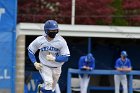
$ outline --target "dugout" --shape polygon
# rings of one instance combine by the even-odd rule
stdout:
[[[121,50],[126,50],[128,53],[128,55],[132,62],[133,69],[138,70],[140,70],[139,63],[139,58],[140,52],[139,54],[140,48],[140,27],[136,27],[118,26],[108,26],[88,25],[73,25],[59,24],[60,32],[60,33],[66,40],[70,49],[71,55],[70,59],[68,63],[64,64],[62,74],[59,82],[62,91],[66,91],[66,79],[67,69],[70,68],[77,68],[78,64],[79,57],[86,54],[89,50],[90,51],[92,52],[96,60],[96,69],[110,69],[108,70],[114,69],[114,62],[117,57],[119,57],[119,54]],[[32,64],[30,63],[26,53],[28,53],[26,49],[30,42],[36,38],[38,36],[43,34],[43,24],[25,23],[19,23],[17,26],[17,54],[19,55],[17,58],[17,73],[20,73],[20,78],[18,75],[17,80],[20,82],[17,82],[17,90],[19,90],[23,87],[18,87],[18,84],[23,85],[24,83],[24,76],[25,70],[28,71],[35,71],[35,70]],[[93,83],[91,78],[91,84],[103,86],[113,86],[113,81],[112,83],[113,77],[111,76],[97,76],[93,78],[96,82]],[[140,78],[138,75],[136,78]]]

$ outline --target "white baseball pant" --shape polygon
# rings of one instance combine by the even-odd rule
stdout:
[[[43,85],[44,89],[49,90],[55,90],[55,88],[61,73],[61,67],[53,68],[43,65],[42,69],[39,71],[44,82]]]
[[[123,93],[128,93],[127,79],[126,75],[114,75],[115,87],[115,93],[120,93],[120,84],[122,84],[123,89]]]
[[[89,76],[85,74],[85,75],[82,76],[84,77],[79,76],[80,80],[80,90],[81,92],[79,93],[87,93],[88,86],[90,78]]]

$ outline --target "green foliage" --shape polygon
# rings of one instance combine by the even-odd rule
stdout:
[[[123,26],[127,26],[128,24],[129,23],[125,20],[124,15],[124,13],[122,7],[122,0],[114,0],[113,4],[111,5],[115,8],[115,12],[113,16],[114,16],[113,19],[112,25]]]

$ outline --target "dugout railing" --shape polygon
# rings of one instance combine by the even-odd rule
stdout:
[[[129,93],[133,93],[133,90],[140,90],[140,88],[133,88],[133,76],[136,75],[140,75],[140,71],[132,70],[134,71],[128,72],[122,72],[114,70],[100,70],[86,71],[81,71],[78,69],[70,69],[68,70],[67,83],[67,93],[72,93],[71,86],[71,79],[73,74],[83,74],[98,75],[115,75],[116,74],[121,75],[125,74],[128,75],[128,89]],[[100,87],[90,86],[90,89],[93,90],[111,90],[115,88],[105,87]]]

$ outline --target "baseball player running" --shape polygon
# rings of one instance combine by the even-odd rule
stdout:
[[[127,72],[132,70],[131,63],[130,59],[127,58],[127,52],[126,51],[122,51],[121,53],[121,57],[116,60],[116,62],[115,66],[116,70],[124,72]],[[119,92],[120,86],[120,82],[122,85],[123,89],[123,93],[128,93],[128,89],[127,86],[128,88],[127,83],[127,79],[126,75],[114,75],[115,87],[115,93],[121,93]]]
[[[92,54],[90,53],[85,56],[81,56],[79,60],[79,69],[82,70],[90,71],[94,69],[95,65],[95,60]],[[87,74],[82,75],[84,74],[80,75],[79,74],[80,82],[80,90],[81,92],[79,93],[87,93],[88,83],[89,85],[90,76]]]
[[[63,62],[67,62],[70,55],[69,49],[66,42],[64,38],[58,34],[59,30],[57,22],[54,20],[48,20],[47,22],[46,20],[44,27],[45,35],[40,36],[35,39],[28,47],[28,55],[30,59],[34,65],[37,70],[39,70],[40,73],[44,82],[40,88],[41,92],[44,93],[53,93],[55,89],[55,87],[57,83],[61,73],[61,66],[65,63]],[[35,55],[35,54],[38,49],[39,51],[39,58],[40,62],[37,62]]]

